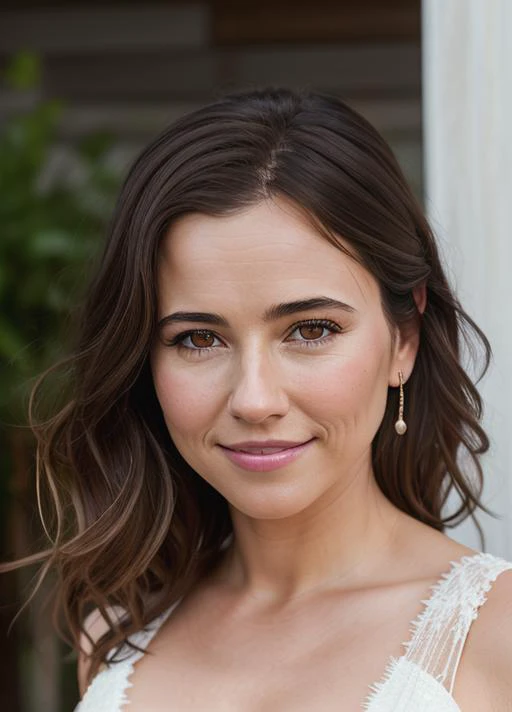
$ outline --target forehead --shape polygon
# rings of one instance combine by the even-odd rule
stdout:
[[[284,200],[275,199],[262,202],[235,214],[221,217],[213,217],[198,213],[184,215],[171,226],[161,245],[159,267],[159,293],[161,301],[183,301],[197,298],[222,300],[238,304],[260,301],[264,303],[320,295],[350,297],[355,308],[381,301],[377,282],[367,270],[321,235],[294,205]]]

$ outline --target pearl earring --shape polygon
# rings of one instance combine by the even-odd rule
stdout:
[[[403,376],[402,371],[398,371],[399,379],[399,386],[400,390],[399,399],[399,414],[398,419],[395,424],[395,429],[398,435],[404,435],[407,429],[407,425],[403,419],[404,409],[404,399],[403,380]]]

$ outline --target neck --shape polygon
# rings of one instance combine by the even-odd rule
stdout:
[[[231,584],[248,596],[274,603],[284,603],[308,594],[340,586],[348,589],[370,581],[395,543],[396,531],[400,513],[385,497],[378,487],[371,471],[357,473],[347,482],[345,478],[305,510],[285,519],[254,519],[234,508],[231,511],[234,529],[234,538],[222,568]]]

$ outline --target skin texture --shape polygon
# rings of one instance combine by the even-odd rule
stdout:
[[[275,198],[228,217],[186,215],[173,224],[161,247],[158,278],[159,320],[177,312],[214,312],[227,322],[222,326],[193,321],[164,323],[151,353],[153,379],[166,422],[177,449],[196,471],[228,500],[236,536],[216,570],[180,603],[149,646],[150,653],[136,665],[128,695],[131,710],[208,710],[212,712],[302,712],[308,710],[359,710],[371,684],[381,678],[391,656],[399,657],[412,620],[419,614],[432,586],[455,559],[474,552],[400,511],[384,497],[375,483],[371,463],[371,444],[385,411],[388,387],[398,387],[398,370],[408,380],[418,349],[418,329],[412,325],[400,334],[384,318],[377,282],[361,265],[322,238],[290,202]],[[508,676],[504,671],[499,680],[489,671],[489,649],[503,652],[508,662],[512,657],[500,632],[511,598],[512,578],[504,573],[490,592],[483,626],[478,618],[470,633],[456,681],[455,699],[465,712],[510,711]],[[272,472],[249,472],[232,463],[218,446],[249,440],[282,439],[303,442],[315,439],[298,460]],[[269,321],[262,318],[272,305],[323,296],[338,300],[351,308],[314,308]],[[303,323],[310,319],[333,321],[332,329]],[[420,312],[425,308],[425,291],[414,294]],[[90,621],[94,636],[101,634],[101,620]],[[81,679],[85,678],[86,664],[82,656]]]

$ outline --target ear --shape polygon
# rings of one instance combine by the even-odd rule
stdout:
[[[404,383],[408,380],[412,372],[419,347],[420,339],[421,315],[425,311],[427,298],[426,284],[422,284],[413,290],[413,296],[418,312],[418,316],[396,328],[389,377],[389,385],[393,387],[399,387],[399,379],[398,372],[402,371]]]
[[[423,314],[425,310],[427,302],[427,290],[426,283],[422,283],[422,284],[414,288],[412,294],[418,310],[419,314]]]

